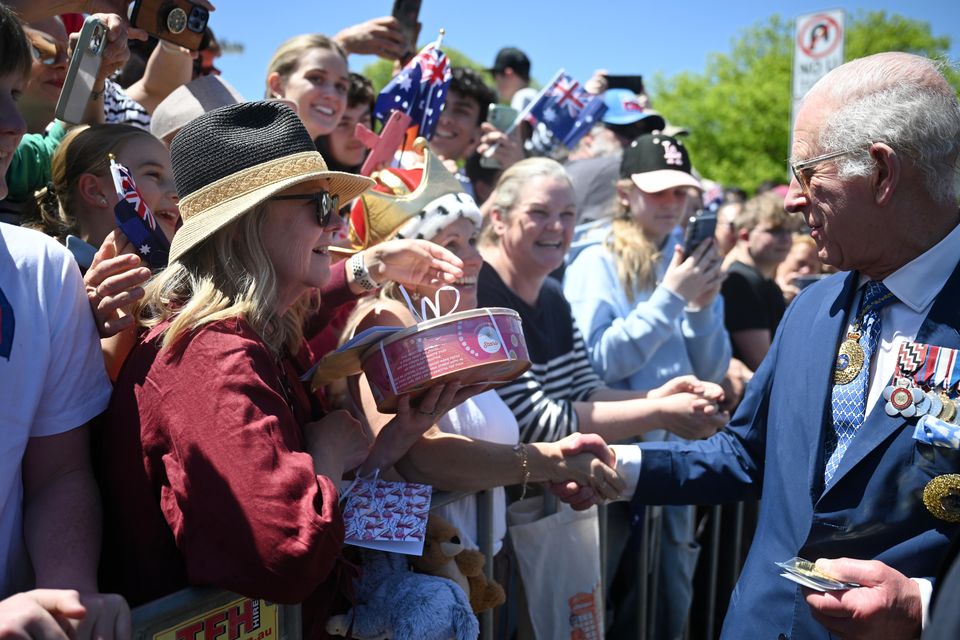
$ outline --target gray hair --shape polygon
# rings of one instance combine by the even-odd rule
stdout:
[[[516,205],[520,190],[525,183],[533,179],[542,176],[563,180],[572,190],[573,186],[569,176],[561,164],[555,160],[544,157],[531,157],[515,163],[502,174],[489,198],[495,208],[499,210],[504,219],[508,219],[510,210]],[[499,239],[486,220],[487,223],[483,231],[482,241],[491,244],[497,244]]]
[[[827,118],[820,132],[819,143],[824,153],[849,149],[857,150],[837,160],[838,173],[841,177],[866,176],[874,169],[874,163],[866,148],[872,143],[883,142],[907,156],[925,177],[926,189],[931,198],[944,205],[955,205],[960,174],[957,155],[960,150],[960,106],[955,91],[942,75],[948,63],[906,53],[888,52],[857,59],[838,67],[819,80],[808,94],[824,97],[841,107]]]

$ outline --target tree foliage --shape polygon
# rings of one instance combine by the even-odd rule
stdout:
[[[671,78],[656,76],[651,94],[653,106],[675,124],[690,127],[689,145],[693,162],[702,175],[727,185],[737,185],[751,192],[764,180],[786,181],[790,129],[793,23],[776,15],[745,30],[733,41],[731,52],[710,55],[704,73],[681,73]],[[932,57],[945,57],[950,45],[949,37],[934,37],[928,23],[872,10],[846,17],[845,59],[849,60],[884,51],[904,51]],[[960,75],[952,70],[947,73],[954,87],[960,87]]]

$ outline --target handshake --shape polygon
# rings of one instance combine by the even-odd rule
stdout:
[[[594,419],[592,427],[614,440],[635,436],[655,428],[666,429],[685,439],[707,438],[724,426],[728,417],[719,407],[724,395],[722,388],[715,384],[701,381],[693,376],[680,376],[647,393],[645,398],[621,400],[632,407],[623,415],[615,410],[606,414],[613,416],[611,422],[627,423],[634,426],[605,425],[603,419]],[[567,474],[550,477],[549,485],[552,493],[578,511],[605,500],[618,499],[626,488],[624,479],[617,471],[617,458],[612,448],[608,446],[601,435],[576,433],[549,445],[555,448],[554,456],[563,463],[556,469]],[[621,404],[612,397],[602,404],[610,406]],[[636,402],[644,405],[641,411],[634,412],[638,406]]]

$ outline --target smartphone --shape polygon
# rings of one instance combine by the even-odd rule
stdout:
[[[810,274],[808,275],[803,275],[795,277],[791,282],[800,290],[801,290],[814,283],[825,278],[827,274]]]
[[[407,49],[400,61],[403,66],[411,59],[416,52],[419,27],[418,19],[421,6],[422,0],[394,0],[392,15],[399,23],[404,34],[407,44]]]
[[[487,121],[500,131],[506,132],[517,118],[518,111],[508,106],[491,103],[488,110]]]
[[[209,11],[204,7],[193,3],[188,0],[135,0],[130,12],[130,21],[133,26],[144,29],[148,33],[158,38],[192,50],[199,50],[209,21]]]
[[[517,118],[518,111],[508,106],[491,103],[488,108],[487,121],[497,129],[504,132],[508,130]],[[498,169],[502,168],[500,162],[492,156],[482,155],[479,161],[481,167],[489,169]]]
[[[706,210],[701,210],[690,218],[685,232],[684,245],[684,255],[689,256],[705,241],[714,237],[717,221],[717,213]]]
[[[55,112],[56,118],[71,124],[79,124],[90,101],[94,83],[101,66],[103,53],[106,43],[107,28],[103,23],[91,16],[84,21],[77,44],[72,55],[66,77],[58,101]]]
[[[609,89],[627,89],[636,94],[640,94],[645,93],[642,75],[604,75],[607,80],[607,85]]]

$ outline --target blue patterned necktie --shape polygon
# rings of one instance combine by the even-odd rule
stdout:
[[[860,338],[859,343],[864,353],[864,361],[860,371],[852,381],[846,384],[834,383],[832,393],[832,429],[827,431],[825,446],[826,465],[824,475],[825,485],[829,484],[844,454],[864,421],[871,360],[872,356],[878,345],[881,331],[880,310],[896,299],[882,282],[871,281],[866,284],[861,300],[858,314]]]

